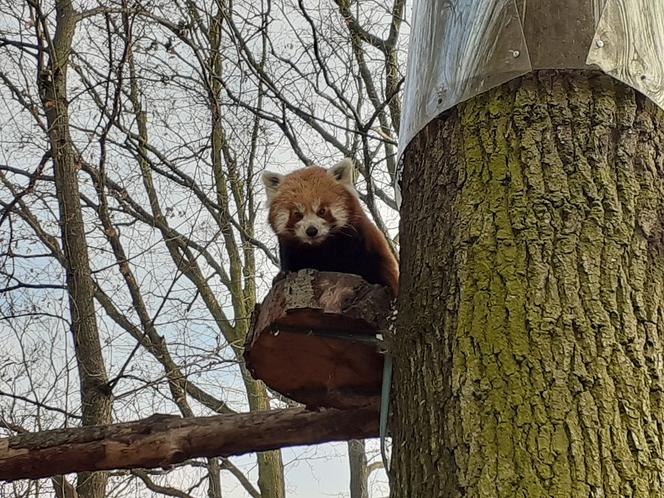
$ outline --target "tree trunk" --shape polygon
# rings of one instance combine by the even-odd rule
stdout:
[[[71,327],[80,383],[82,425],[86,426],[111,423],[112,399],[98,333],[94,303],[94,286],[92,280],[78,184],[78,166],[70,134],[67,94],[67,67],[76,25],[76,14],[70,0],[57,0],[56,5],[56,26],[47,67],[39,73],[40,91],[49,129],[49,136],[54,166],[56,196],[58,201],[63,253],[65,257],[66,279],[71,319]],[[81,498],[103,498],[105,494],[107,475],[103,473],[96,474],[82,473],[78,475],[77,492]]]
[[[222,118],[223,89],[221,83],[223,75],[222,38],[222,24],[226,14],[225,7],[220,7],[215,16],[211,21],[209,36],[211,47],[209,65],[213,77],[210,82],[209,99],[212,122],[211,138],[212,146],[211,155],[214,181],[218,205],[220,206],[220,226],[229,259],[229,272],[231,280],[230,292],[236,316],[247,317],[250,313],[255,300],[255,295],[244,295],[242,284],[244,280],[243,267],[239,249],[234,238],[232,226],[229,193],[227,187],[227,180],[237,181],[232,172],[227,157],[225,165],[223,152],[227,144]],[[285,498],[285,483],[283,463],[281,452],[277,451],[257,453],[258,475],[258,484],[262,498]],[[245,368],[241,367],[249,405],[251,411],[270,410],[270,401],[264,384],[251,378]],[[245,339],[247,332],[247,323],[241,324],[236,323],[235,331],[240,338]],[[235,196],[234,200],[238,206],[245,201]],[[242,354],[238,347],[237,354]]]
[[[220,463],[218,458],[209,458],[207,467],[208,469],[208,498],[223,498],[221,475],[221,470]]]
[[[285,482],[283,470],[283,463],[280,449],[275,451],[259,452],[256,454],[259,472],[258,479],[258,486],[262,497],[267,498],[285,498]],[[249,374],[245,371],[243,375],[248,396],[250,408],[251,412],[259,412],[265,410],[270,410],[269,402],[266,390],[263,384],[253,380],[249,380]]]
[[[347,442],[348,448],[350,475],[350,498],[369,498],[368,489],[368,471],[364,440],[351,440]]]
[[[639,93],[604,75],[587,72],[540,72],[509,83],[459,105],[427,126],[414,140],[404,158],[401,252],[402,272],[396,334],[390,340],[395,359],[393,497],[515,497],[662,496],[664,492],[664,407],[662,403],[662,337],[664,330],[664,114]]]

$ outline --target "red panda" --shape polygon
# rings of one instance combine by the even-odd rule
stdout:
[[[328,170],[314,165],[294,171],[286,175],[265,171],[262,176],[269,205],[269,222],[278,239],[280,254],[281,274],[308,268],[317,270],[357,274],[370,283],[379,284],[390,288],[395,297],[397,293],[399,275],[398,264],[383,233],[374,225],[363,211],[353,184],[353,167],[350,159],[345,159]]]

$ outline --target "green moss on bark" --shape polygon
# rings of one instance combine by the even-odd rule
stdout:
[[[415,139],[405,156],[401,234],[402,279],[396,335],[390,340],[396,358],[394,436],[394,497],[480,497],[661,496],[664,492],[664,412],[661,399],[664,320],[663,212],[664,208],[664,115],[650,102],[615,80],[596,73],[541,72],[509,83],[462,104],[425,128]]]

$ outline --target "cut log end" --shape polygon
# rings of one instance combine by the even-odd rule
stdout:
[[[356,408],[378,406],[383,366],[383,357],[379,350],[381,342],[375,337],[383,330],[390,308],[391,301],[389,289],[368,283],[359,276],[348,274],[304,270],[297,273],[290,273],[275,284],[260,306],[256,306],[252,319],[252,327],[245,344],[245,361],[253,376],[263,381],[274,390],[310,407]]]

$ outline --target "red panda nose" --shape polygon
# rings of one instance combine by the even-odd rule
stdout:
[[[306,230],[306,234],[310,237],[315,237],[318,233],[318,229],[314,226],[309,226]]]

